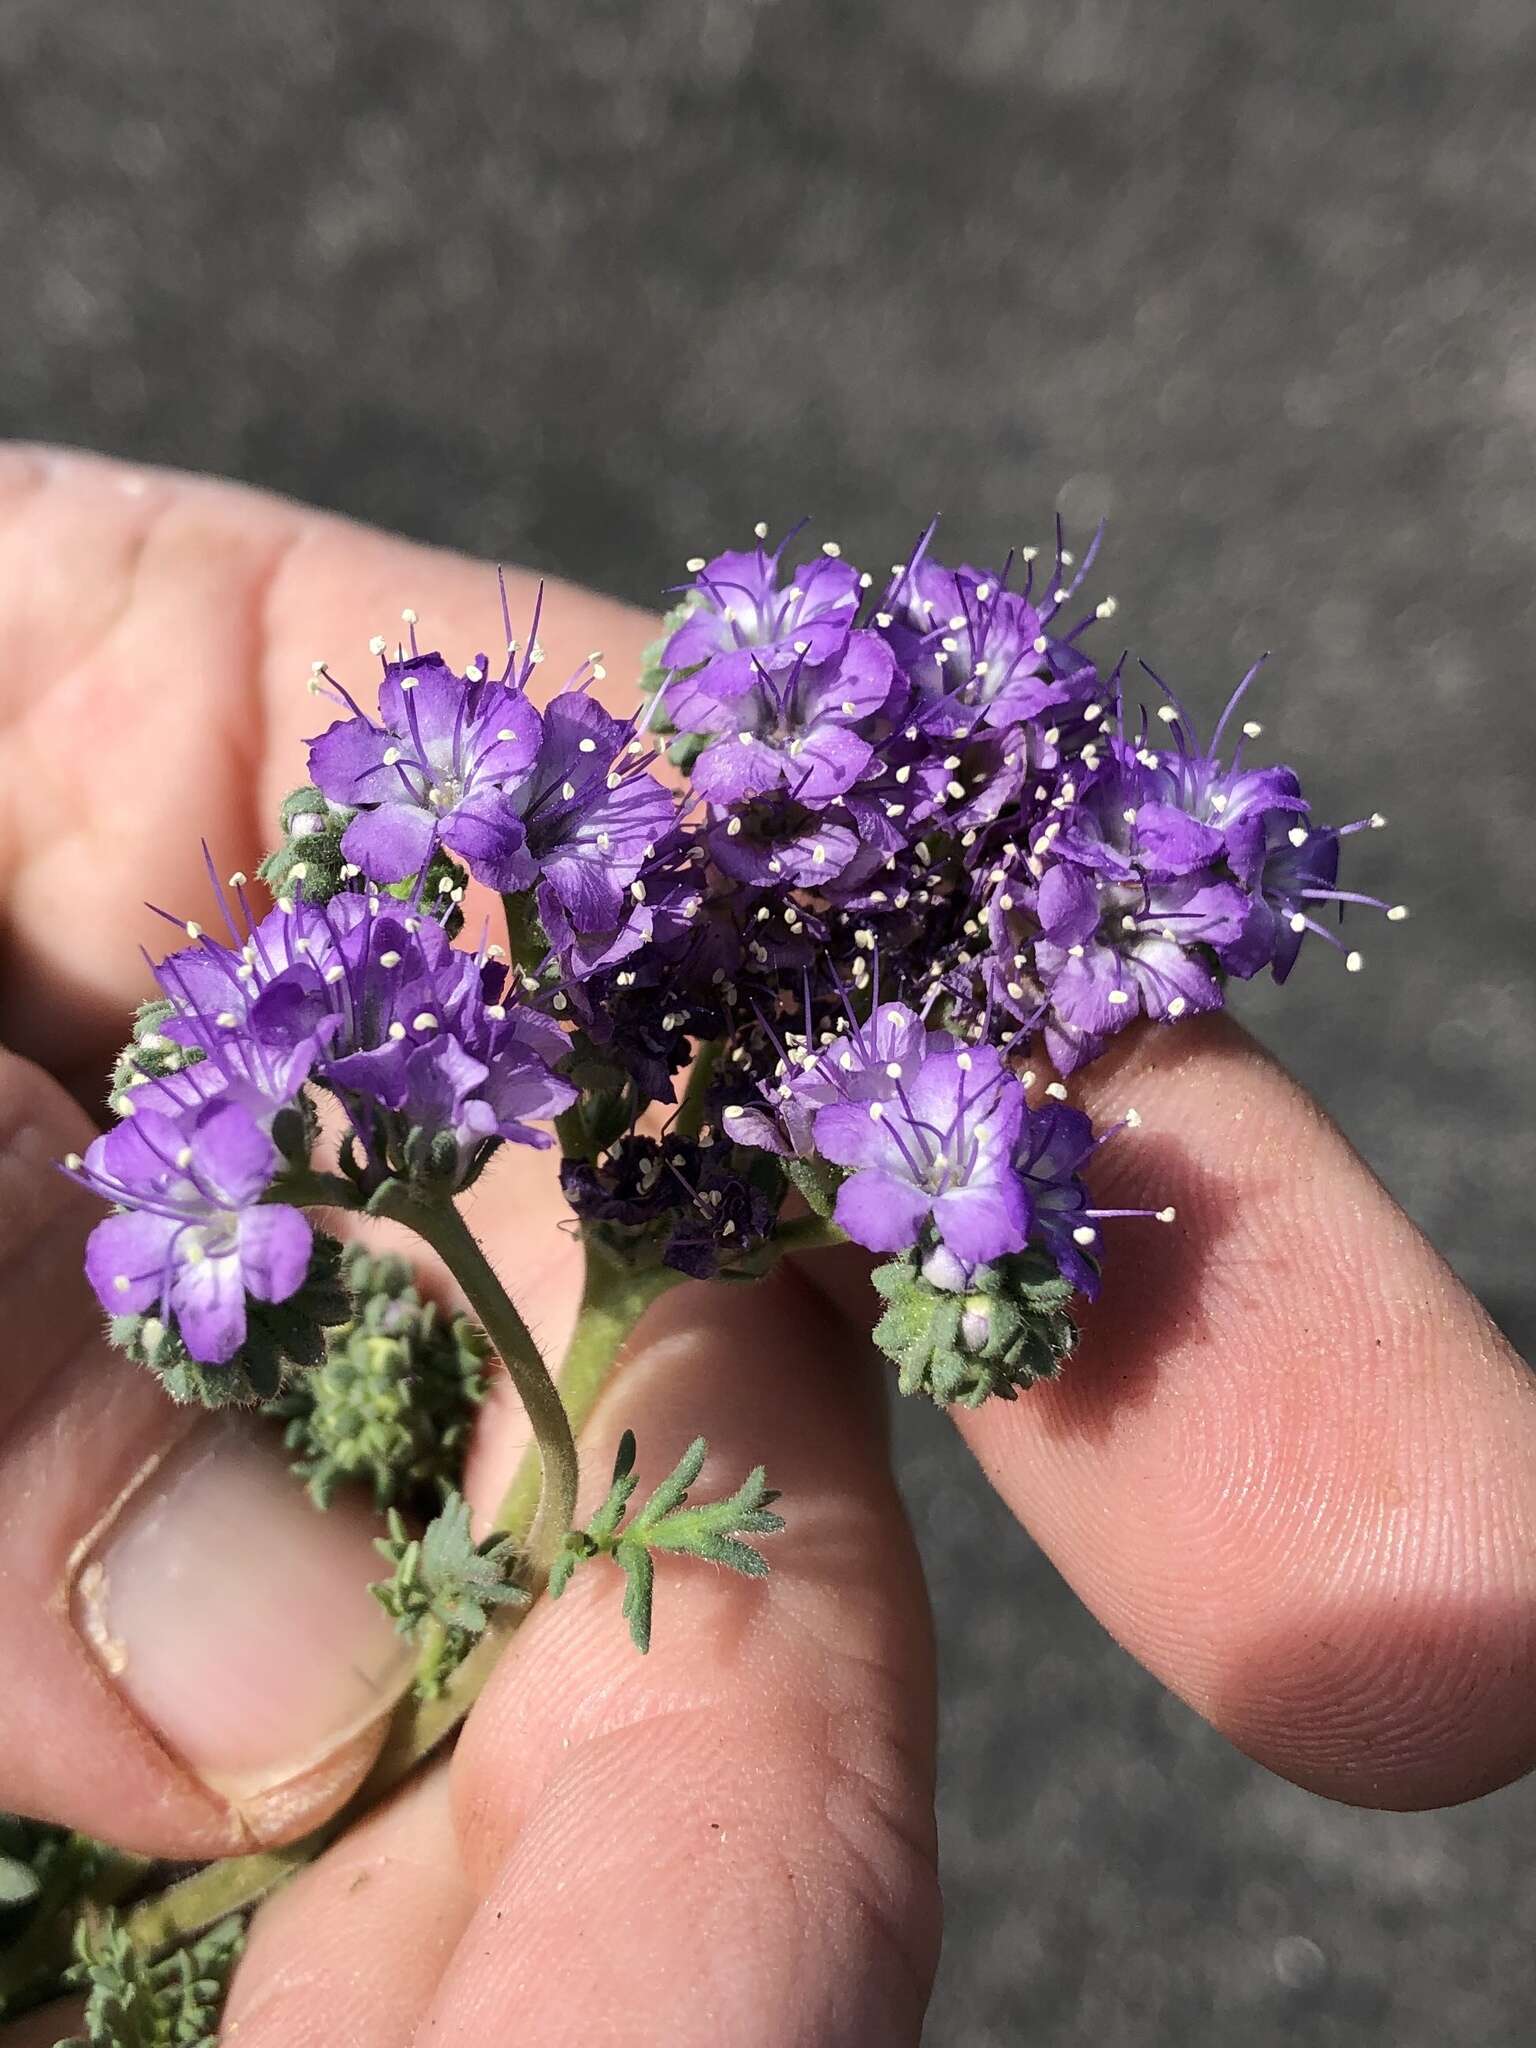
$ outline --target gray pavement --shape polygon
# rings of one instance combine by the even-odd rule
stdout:
[[[0,429],[236,474],[430,538],[551,567],[648,603],[694,549],[808,510],[855,555],[886,561],[934,507],[949,514],[947,546],[973,553],[1109,514],[1105,577],[1135,643],[1209,709],[1258,650],[1275,650],[1262,716],[1335,816],[1381,808],[1397,829],[1357,845],[1361,879],[1415,906],[1411,924],[1369,933],[1364,976],[1314,957],[1282,997],[1254,990],[1243,1012],[1308,1082],[1528,1353],[1536,1340],[1536,1271],[1529,1252],[1536,695],[1531,679],[1536,501],[1536,21],[1522,0],[1400,0],[1391,8],[1223,1],[655,0],[629,7],[476,0],[191,8],[165,0],[0,0]],[[1531,1786],[1433,1817],[1359,1816],[1276,1784],[1166,1698],[1101,1634],[976,1481],[939,1417],[906,1413],[897,1443],[938,1599],[945,1682],[942,1830],[951,1931],[928,2039],[938,2048],[1045,2043],[1181,2048],[1524,2042],[1536,2034]]]

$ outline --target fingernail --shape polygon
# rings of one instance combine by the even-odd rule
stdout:
[[[202,1781],[240,1808],[324,1767],[376,1726],[409,1682],[412,1654],[366,1589],[384,1570],[371,1541],[377,1526],[358,1505],[339,1502],[323,1513],[315,1509],[270,1439],[233,1420],[203,1425],[134,1492],[98,1539],[76,1582],[76,1622],[116,1685],[141,1717]]]

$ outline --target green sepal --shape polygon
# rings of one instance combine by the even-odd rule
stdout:
[[[326,1328],[347,1320],[352,1306],[341,1277],[342,1246],[332,1237],[316,1230],[306,1280],[285,1302],[269,1303],[247,1296],[247,1335],[241,1347],[226,1365],[203,1365],[190,1357],[179,1335],[174,1316],[127,1315],[110,1318],[109,1339],[133,1359],[157,1373],[171,1398],[179,1403],[218,1408],[271,1401],[296,1370],[318,1367],[325,1356]]]
[[[666,749],[666,759],[685,774],[690,773],[696,761],[711,743],[711,735],[689,733],[680,735],[671,740]]]
[[[347,1319],[327,1332],[324,1361],[281,1392],[267,1412],[285,1423],[285,1440],[317,1506],[327,1507],[336,1488],[349,1480],[368,1484],[378,1508],[440,1501],[459,1485],[475,1416],[486,1391],[487,1338],[473,1321],[423,1302],[404,1259],[353,1245],[344,1256],[342,1274],[352,1305]]]
[[[1077,1329],[1068,1311],[1074,1290],[1049,1261],[1034,1252],[1008,1256],[978,1270],[965,1294],[940,1289],[922,1276],[922,1252],[913,1251],[874,1269],[870,1279],[887,1306],[872,1331],[875,1343],[897,1366],[900,1392],[924,1395],[939,1405],[978,1406],[992,1396],[1014,1399],[1019,1389],[1056,1376],[1077,1342]]]
[[[59,2044],[57,2048],[216,2048],[221,2013],[233,1969],[245,1942],[245,1924],[240,1916],[230,1916],[189,1945],[156,1962],[135,1948],[122,1926],[110,1915],[86,1914],[76,1934],[76,1961],[67,1976],[74,1988],[87,1990],[84,2035]]]
[[[346,877],[342,871],[347,862],[340,842],[356,811],[333,803],[316,787],[305,784],[289,792],[279,808],[282,843],[262,861],[257,873],[276,898],[322,905],[343,891],[358,888],[361,877]]]
[[[109,1086],[109,1103],[120,1115],[122,1100],[132,1088],[164,1078],[199,1062],[206,1056],[201,1048],[185,1046],[164,1034],[163,1024],[176,1014],[176,1006],[169,999],[157,998],[141,1004],[135,1015],[131,1038],[115,1063]]]
[[[788,1157],[779,1161],[782,1171],[813,1213],[824,1219],[832,1215],[838,1189],[844,1177],[844,1171],[818,1156],[808,1158]]]
[[[701,663],[684,670],[671,670],[664,665],[662,656],[673,634],[708,601],[705,593],[695,588],[689,590],[679,602],[663,616],[661,633],[642,652],[639,687],[646,696],[654,698],[666,682],[674,676],[694,673]],[[676,728],[661,705],[648,722],[649,730],[661,735],[675,732]]]
[[[598,1555],[612,1556],[624,1572],[626,1582],[622,1611],[637,1649],[646,1654],[651,1644],[655,1552],[686,1554],[719,1564],[746,1576],[766,1576],[769,1564],[742,1536],[774,1533],[784,1528],[783,1518],[770,1511],[779,1494],[766,1487],[763,1467],[755,1468],[734,1494],[715,1502],[688,1506],[688,1491],[697,1480],[709,1451],[705,1438],[695,1438],[669,1476],[657,1487],[630,1524],[624,1523],[637,1483],[634,1473],[636,1446],[633,1433],[626,1431],[621,1439],[608,1495],[584,1531],[570,1531],[550,1570],[548,1589],[551,1597],[560,1597],[578,1564]]]
[[[392,1565],[391,1577],[369,1588],[394,1621],[398,1632],[421,1642],[423,1654],[417,1677],[417,1694],[428,1699],[440,1693],[447,1678],[490,1624],[495,1611],[503,1606],[526,1604],[530,1595],[512,1578],[519,1558],[516,1538],[496,1532],[477,1545],[473,1537],[468,1503],[454,1491],[419,1537],[411,1535],[398,1509],[388,1511],[389,1535],[375,1540],[375,1547]]]

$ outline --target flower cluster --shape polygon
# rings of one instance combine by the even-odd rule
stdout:
[[[305,1208],[342,1194],[377,1207],[391,1188],[436,1202],[467,1188],[499,1144],[561,1145],[563,1190],[587,1237],[632,1266],[750,1277],[793,1237],[783,1202],[796,1189],[824,1236],[846,1236],[885,1258],[888,1346],[930,1393],[968,1399],[1051,1371],[1066,1345],[1065,1299],[1097,1292],[1103,1218],[1083,1175],[1102,1138],[1025,1066],[1033,1056],[1070,1075],[1137,1016],[1162,1024],[1221,1006],[1230,977],[1287,976],[1308,931],[1341,945],[1328,914],[1383,902],[1337,886],[1345,828],[1317,824],[1291,768],[1251,764],[1252,721],[1224,746],[1254,676],[1244,677],[1206,745],[1171,691],[1154,715],[1129,701],[1124,657],[1106,668],[1087,643],[1115,606],[1078,598],[1096,553],[1019,551],[994,570],[940,564],[933,529],[881,580],[848,564],[832,542],[806,560],[759,529],[756,546],[694,561],[628,717],[599,702],[600,656],[541,699],[538,621],[495,676],[484,653],[456,671],[440,653],[377,642],[379,689],[364,705],[319,667],[311,685],[338,715],[310,742],[307,783],[283,806],[283,844],[264,869],[277,901],[259,915],[237,876],[222,938],[188,925],[113,1082],[121,1122],[71,1169],[115,1206],[92,1238],[87,1268],[105,1307],[170,1331],[190,1359],[214,1367],[240,1358],[255,1307],[298,1297],[314,1250]],[[471,883],[503,899],[507,946],[460,941]],[[334,1170],[314,1167],[323,1095],[339,1112]]]

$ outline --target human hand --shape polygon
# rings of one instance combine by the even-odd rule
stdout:
[[[153,1853],[202,1858],[297,1835],[360,1781],[406,1669],[362,1586],[379,1572],[361,1515],[314,1515],[280,1462],[226,1422],[182,1411],[103,1344],[79,1260],[96,1207],[47,1166],[90,1134],[85,1114],[144,983],[142,898],[193,915],[206,897],[193,820],[218,817],[220,868],[254,865],[316,707],[301,687],[315,656],[345,658],[410,604],[449,640],[470,638],[487,605],[487,570],[234,489],[48,452],[14,451],[0,469],[0,573],[11,596],[0,1024],[0,1240],[1,1641],[24,1678],[0,1695],[0,1800]],[[723,1485],[763,1457],[792,1510],[765,1584],[679,1573],[651,1657],[636,1659],[596,1571],[522,1627],[453,1753],[301,1875],[260,1914],[225,2021],[243,2048],[486,2040],[879,2043],[915,2039],[934,1958],[931,1653],[918,1568],[886,1464],[863,1275],[826,1253],[753,1289],[687,1288],[656,1309],[632,1348],[621,1398],[656,1478],[701,1429]],[[1306,1786],[1364,1803],[1406,1807],[1474,1796],[1532,1764],[1534,1393],[1520,1363],[1319,1112],[1235,1026],[1217,1018],[1098,1061],[1073,1088],[1091,1111],[1138,1106],[1144,1130],[1104,1154],[1101,1188],[1179,1210],[1173,1230],[1124,1235],[1064,1380],[958,1418],[988,1476],[1119,1640],[1250,1753]],[[504,1153],[471,1199],[475,1226],[553,1342],[572,1319],[578,1260],[558,1224],[547,1161]],[[600,645],[616,678],[634,672],[651,622],[608,602],[565,592],[549,609],[553,672]],[[469,1490],[494,1498],[520,1448],[513,1402],[487,1413]],[[605,1476],[621,1418],[605,1403],[586,1432],[591,1473]],[[51,2042],[58,2025],[35,2015],[0,2040]]]

